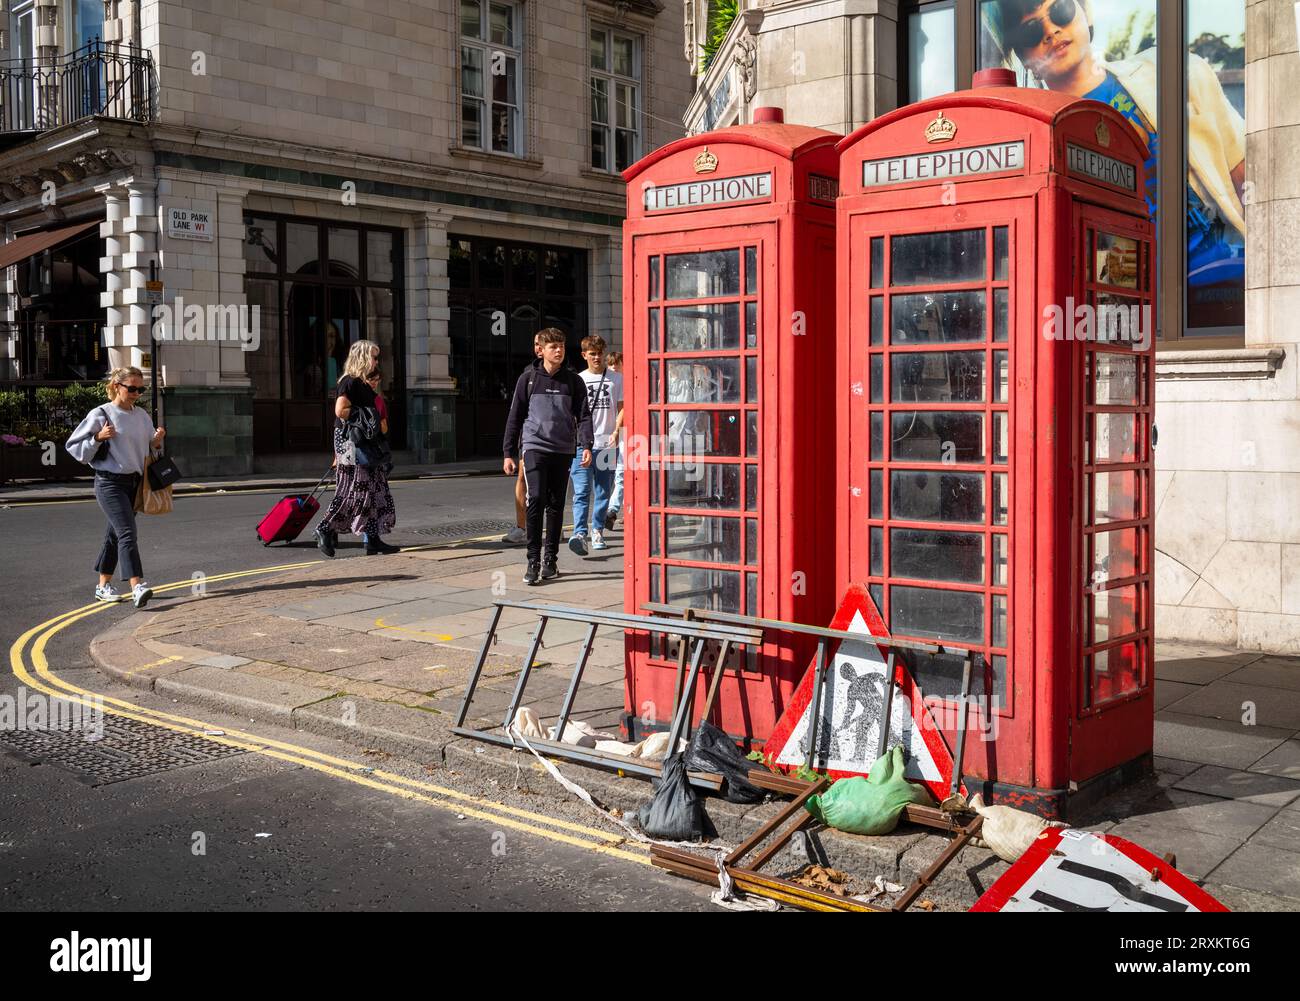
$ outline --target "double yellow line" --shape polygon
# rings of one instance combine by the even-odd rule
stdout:
[[[213,731],[221,728],[195,719],[167,713],[96,693],[60,678],[51,671],[46,654],[47,643],[62,630],[111,606],[96,602],[59,615],[25,631],[10,648],[11,671],[23,684],[52,698],[68,700],[118,716],[308,768],[365,787],[514,830],[631,862],[650,864],[649,855],[638,846],[620,847],[623,839],[609,832],[510,806],[303,747],[236,730]],[[321,561],[304,562],[207,576],[205,583],[216,583],[312,566]],[[188,579],[154,587],[155,594],[194,587],[195,581]]]

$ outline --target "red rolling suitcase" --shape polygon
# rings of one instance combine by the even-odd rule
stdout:
[[[331,469],[308,495],[288,495],[279,500],[257,527],[257,538],[266,546],[278,541],[289,543],[295,540],[319,510],[320,505],[316,495],[330,475]]]

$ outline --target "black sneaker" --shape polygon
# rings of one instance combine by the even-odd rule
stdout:
[[[335,554],[335,543],[331,532],[322,526],[318,526],[315,533],[317,547],[323,555],[329,558],[334,558]]]
[[[610,510],[607,514],[605,520],[605,531],[612,531],[614,528],[618,518],[619,510]]]
[[[523,582],[528,585],[536,585],[539,581],[541,574],[540,568],[538,562],[529,562],[523,577]]]
[[[543,581],[551,580],[559,577],[559,573],[556,561],[551,560],[543,563],[540,576]]]

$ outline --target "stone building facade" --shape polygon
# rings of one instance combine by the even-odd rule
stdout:
[[[1113,65],[1144,59],[1158,81],[1161,118],[1184,119],[1162,142],[1158,170],[1160,204],[1182,205],[1189,167],[1173,155],[1203,123],[1204,62],[1212,62],[1219,88],[1244,122],[1244,277],[1238,276],[1235,300],[1240,315],[1215,327],[1195,324],[1183,213],[1162,211],[1156,219],[1161,245],[1157,380],[1155,627],[1158,636],[1300,654],[1300,352],[1294,319],[1300,309],[1300,106],[1293,98],[1300,86],[1299,7],[1291,0],[1247,0],[1187,4],[1149,0],[1079,0],[1094,44]],[[719,43],[704,51],[722,5],[687,0],[684,19],[686,60],[697,81],[682,122],[693,132],[749,120],[754,107],[783,106],[786,121],[846,133],[882,113],[916,100],[969,86],[976,69],[1005,65],[1018,69],[1022,84],[1039,85],[999,41],[999,6],[992,0],[744,0]],[[1050,8],[1023,5],[1040,29],[1053,32]]]
[[[172,448],[189,476],[318,465],[328,446],[331,389],[349,342],[365,337],[382,343],[385,388],[413,459],[438,462],[499,452],[501,389],[531,356],[532,333],[545,324],[620,341],[622,166],[677,136],[691,81],[680,60],[681,5],[653,0],[348,0],[230,4],[214,0],[8,0],[4,66],[32,106],[0,109],[0,216],[10,248],[6,336],[0,337],[0,382],[77,380],[115,364],[157,365]],[[67,317],[52,299],[66,271],[92,283],[100,279],[98,315]],[[257,336],[223,322],[259,317]]]

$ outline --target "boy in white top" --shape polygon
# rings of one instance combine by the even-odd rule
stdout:
[[[576,457],[570,471],[574,489],[574,532],[569,541],[570,549],[580,555],[587,556],[589,536],[591,550],[607,549],[603,533],[617,462],[617,447],[623,421],[623,377],[606,366],[606,342],[598,334],[584,338],[581,347],[589,368],[579,374],[587,388],[589,407],[592,415],[594,438],[591,465],[584,469]]]

